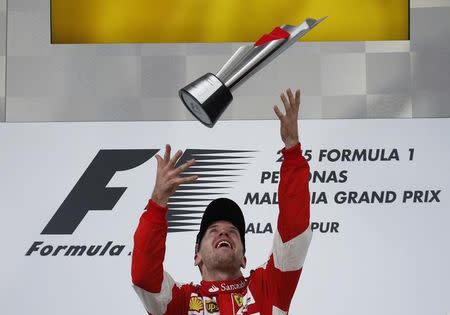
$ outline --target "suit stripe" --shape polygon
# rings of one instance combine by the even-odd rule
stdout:
[[[176,283],[170,275],[165,271],[163,275],[163,280],[160,292],[156,293],[152,293],[145,290],[135,285],[133,287],[144,305],[148,313],[155,315],[161,315],[165,314],[167,309],[167,305],[171,302],[172,298],[172,290]]]
[[[305,231],[292,239],[284,243],[283,242],[279,233],[277,230],[274,236],[273,248],[272,249],[274,264],[276,268],[283,272],[300,270],[298,269],[302,268],[305,260],[308,248],[312,238],[312,230],[308,227]]]

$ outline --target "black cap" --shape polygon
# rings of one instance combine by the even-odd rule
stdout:
[[[201,222],[199,232],[197,235],[196,244],[196,252],[205,233],[209,226],[215,222],[222,220],[226,221],[231,223],[238,229],[243,246],[244,252],[245,254],[245,220],[241,209],[233,200],[226,198],[219,198],[212,201],[207,207],[204,212]]]

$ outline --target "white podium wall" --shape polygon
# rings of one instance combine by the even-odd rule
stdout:
[[[223,196],[232,198],[242,206],[246,218],[248,267],[244,274],[264,263],[268,257],[276,227],[279,160],[279,124],[275,121],[221,121],[211,130],[196,122],[20,123],[0,124],[0,192],[2,255],[0,305],[3,314],[19,315],[32,313],[45,315],[108,314],[146,314],[131,285],[130,269],[133,232],[152,189],[155,177],[155,154],[169,141],[175,149],[184,149],[187,159],[195,155],[202,164],[198,172],[211,176],[192,186],[196,195],[178,196],[168,216],[169,228],[165,267],[178,282],[198,282],[201,276],[193,263],[194,242],[201,214],[197,212],[207,205],[208,199]],[[450,133],[450,120],[436,119],[368,120],[307,120],[301,122],[301,138],[305,154],[309,156],[312,173],[310,184],[313,238],[300,281],[292,303],[291,314],[317,315],[328,314],[445,315],[450,309],[450,268],[450,254],[448,250],[450,210],[450,145],[442,136]],[[236,175],[231,178],[222,178],[221,174]]]

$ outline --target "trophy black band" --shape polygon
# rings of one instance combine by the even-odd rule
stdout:
[[[307,19],[298,26],[284,25],[277,27],[269,34],[265,34],[256,42],[252,45],[241,46],[220,70],[216,75],[209,72],[178,91],[181,99],[190,112],[201,122],[208,127],[212,128],[233,99],[232,92],[255,73],[262,68],[308,32],[314,27],[326,18],[316,19]]]

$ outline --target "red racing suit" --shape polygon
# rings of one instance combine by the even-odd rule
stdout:
[[[279,210],[277,230],[274,234],[272,251],[268,260],[264,265],[251,272],[248,278],[241,278],[229,281],[203,281],[198,285],[176,283],[168,273],[163,270],[163,262],[165,254],[165,245],[167,233],[166,208],[158,205],[150,200],[147,209],[142,215],[134,237],[134,246],[132,260],[132,276],[133,286],[149,314],[153,315],[220,314],[224,315],[275,314],[287,314],[295,290],[298,283],[312,234],[309,224],[310,219],[309,170],[308,163],[301,154],[300,144],[288,149],[282,149],[283,159],[278,190]]]

